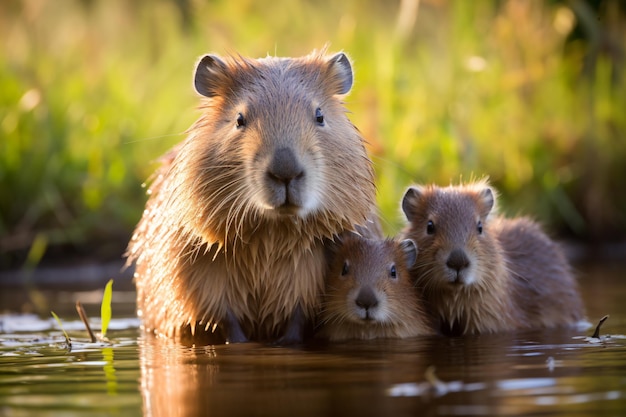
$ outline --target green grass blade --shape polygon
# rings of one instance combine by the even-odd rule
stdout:
[[[68,346],[68,348],[71,348],[71,341],[68,335],[64,329],[61,322],[60,318],[52,311],[51,310],[51,315],[54,317],[58,324],[66,340],[66,342]]]
[[[103,339],[105,338],[107,329],[112,315],[111,311],[112,289],[113,279],[110,279],[106,285],[105,288],[101,305],[101,338]]]

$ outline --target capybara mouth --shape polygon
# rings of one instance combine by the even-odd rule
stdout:
[[[449,283],[453,286],[461,286],[466,284],[467,282],[467,278],[463,275],[459,273],[457,273],[450,277]]]
[[[279,215],[290,216],[297,216],[299,213],[301,209],[302,208],[298,205],[293,204],[289,202],[287,202],[275,208],[275,210]]]
[[[367,310],[366,312],[365,310],[365,314],[362,318],[361,316],[361,321],[365,323],[372,323],[377,321],[375,317],[373,315],[371,311]]]

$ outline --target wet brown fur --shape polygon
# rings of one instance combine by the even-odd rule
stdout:
[[[273,58],[253,59],[238,57],[213,60],[212,76],[196,79],[197,87],[208,92],[201,108],[203,116],[190,128],[187,138],[170,152],[153,178],[146,208],[128,247],[129,264],[135,261],[138,311],[147,330],[169,337],[212,334],[230,314],[239,322],[248,340],[274,340],[282,334],[295,310],[299,307],[308,321],[312,318],[319,303],[325,269],[323,241],[364,222],[374,206],[375,191],[372,168],[359,132],[346,117],[341,97],[346,91],[346,68],[336,63],[322,51],[300,58]],[[298,190],[306,208],[268,207],[265,165],[280,148],[289,148],[304,168],[306,185]],[[323,109],[325,121],[323,128],[315,125],[317,107]],[[235,127],[239,112],[246,116],[246,126],[242,130]]]
[[[342,238],[330,264],[326,282],[326,289],[320,317],[320,329],[317,336],[334,341],[353,339],[402,338],[434,334],[433,328],[428,320],[408,271],[408,262],[412,263],[416,254],[409,255],[401,248],[401,243],[390,239],[367,239],[350,233]],[[357,304],[362,290],[370,292],[376,297],[377,305],[369,310],[367,318],[363,316],[365,310]],[[396,278],[390,276],[390,266],[395,266]],[[409,261],[409,256],[413,256],[413,260]]]
[[[536,222],[524,217],[508,219],[494,214],[495,193],[484,180],[460,186],[438,187],[433,185],[412,187],[405,195],[402,208],[410,221],[402,235],[417,242],[419,253],[412,275],[418,286],[422,288],[430,307],[445,334],[474,334],[523,329],[571,326],[584,319],[584,308],[573,273],[560,247],[547,236]],[[454,270],[445,266],[453,249],[462,249],[467,256],[472,272],[454,282]],[[434,233],[428,235],[427,224],[430,219],[434,224]],[[478,221],[482,222],[482,234],[478,233]]]

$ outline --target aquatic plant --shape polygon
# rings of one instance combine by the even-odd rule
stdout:
[[[101,340],[105,340],[106,336],[107,329],[111,319],[112,313],[111,305],[112,297],[112,291],[113,279],[110,279],[107,283],[105,287],[101,304],[101,334],[100,336]]]
[[[107,283],[104,289],[101,305],[101,333],[97,339],[91,328],[88,317],[80,301],[76,301],[76,310],[90,337],[90,342],[95,344],[98,340],[101,342],[107,342],[106,334],[112,315],[111,300],[112,302],[112,291],[113,279],[110,279]],[[71,349],[71,341],[68,335],[63,328],[60,318],[51,310],[51,315],[55,318],[65,337],[69,349]]]
[[[65,330],[64,329],[60,319],[57,314],[52,311],[51,310],[51,315],[54,317],[60,328],[65,338],[65,339],[68,349],[71,349],[71,340],[69,336]]]

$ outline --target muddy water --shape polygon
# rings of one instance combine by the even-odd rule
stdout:
[[[132,294],[114,293],[113,311],[124,313],[110,324],[109,343],[89,343],[83,326],[72,313],[74,298],[90,299],[87,294],[47,294],[71,339],[71,349],[53,319],[38,315],[6,314],[0,317],[0,416],[103,415],[152,415],[156,416],[237,415],[305,416],[334,415],[395,415],[500,415],[624,416],[626,410],[626,265],[579,266],[580,280],[590,321],[594,323],[605,314],[611,314],[603,326],[600,339],[589,338],[594,329],[530,332],[461,338],[434,337],[335,344],[318,343],[296,348],[282,348],[253,344],[200,347],[185,347],[141,335],[137,328],[138,322],[132,315]],[[2,310],[11,309],[11,297],[5,288],[2,294]],[[89,315],[97,317],[97,296],[88,306]],[[92,320],[93,327],[99,328],[98,320]]]

